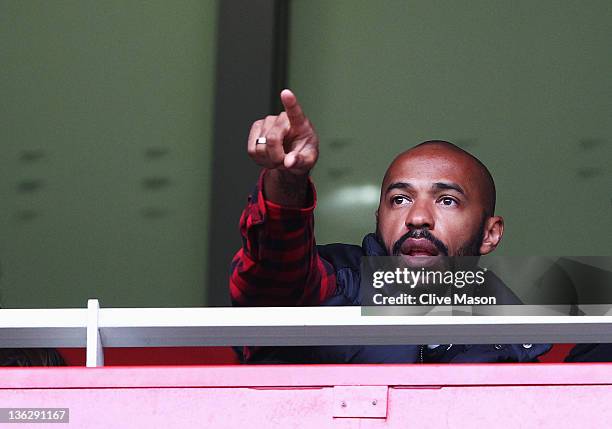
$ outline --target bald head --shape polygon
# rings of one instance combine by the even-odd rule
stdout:
[[[447,159],[451,165],[449,166],[457,170],[462,170],[469,180],[474,186],[476,191],[481,199],[485,216],[489,217],[494,215],[496,202],[496,190],[493,178],[486,166],[477,158],[463,149],[449,142],[441,140],[431,140],[419,144],[401,153],[393,160],[386,173],[383,182],[383,186],[386,183],[390,173],[397,164],[403,164],[417,157],[431,157],[433,160],[438,159]]]
[[[495,215],[495,185],[487,168],[475,157],[459,147],[444,141],[427,141],[399,154],[393,161],[386,172],[381,191],[380,203],[377,212],[377,234],[390,255],[402,254],[408,258],[427,256],[437,257],[441,255],[456,256],[477,256],[489,253],[497,247],[503,235],[503,218]]]

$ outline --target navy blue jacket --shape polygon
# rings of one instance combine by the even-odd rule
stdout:
[[[415,363],[419,362],[430,363],[448,363],[525,362],[535,362],[538,356],[550,350],[551,344],[529,344],[519,345],[497,344],[495,345],[441,345],[433,349],[426,346],[406,345],[380,346],[376,345],[356,346],[303,346],[261,347],[249,358],[249,363]],[[316,247],[320,256],[332,264],[336,272],[337,294],[321,304],[324,305],[360,305],[360,265],[362,256],[386,256],[386,251],[374,234],[367,234],[361,246],[342,244],[333,244]],[[493,288],[499,304],[520,304],[520,300],[493,274],[488,271],[487,288]]]

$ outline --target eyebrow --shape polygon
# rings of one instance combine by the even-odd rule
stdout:
[[[432,187],[439,190],[454,190],[465,196],[465,192],[461,186],[455,183],[451,182],[436,182]]]
[[[436,182],[432,185],[432,189],[439,190],[454,190],[461,194],[464,196],[467,195],[461,186],[453,182]],[[387,187],[386,192],[387,193],[394,189],[415,189],[410,183],[406,182],[394,182]]]
[[[413,189],[413,187],[410,183],[404,182],[396,182],[392,183],[387,187],[386,192],[387,193],[394,189]]]

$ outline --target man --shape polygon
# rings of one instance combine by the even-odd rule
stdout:
[[[277,116],[269,116],[253,123],[248,140],[248,155],[264,169],[240,221],[243,246],[233,259],[230,289],[233,305],[245,306],[359,305],[359,264],[362,256],[399,255],[408,260],[440,256],[483,255],[493,251],[501,240],[504,228],[503,219],[494,215],[495,191],[493,179],[484,165],[471,155],[450,143],[439,141],[426,142],[398,155],[387,170],[383,181],[379,206],[376,213],[377,225],[376,234],[367,234],[361,247],[341,244],[315,246],[313,212],[317,196],[308,175],[319,158],[319,138],[291,90],[283,90],[280,95],[285,111]],[[531,361],[550,348],[546,345],[452,345],[430,346],[399,345],[393,346],[244,347],[242,358],[248,362],[336,363],[415,362],[476,362]],[[507,304],[520,302],[511,292],[498,284],[497,288]]]

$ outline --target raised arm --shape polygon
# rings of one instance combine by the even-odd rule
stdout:
[[[318,137],[312,125],[306,117],[294,94],[289,90],[283,90],[280,95],[285,111],[276,116],[269,116],[262,120],[256,121],[252,126],[248,141],[248,152],[253,161],[268,170],[264,178],[264,193],[267,200],[285,207],[305,207],[307,203],[308,176],[310,171],[317,162],[319,151],[319,142]]]
[[[264,168],[255,190],[249,198],[249,202],[241,217],[240,230],[244,244],[232,261],[232,270],[230,280],[230,291],[233,305],[265,306],[317,305],[335,292],[336,284],[335,275],[332,266],[318,256],[315,245],[313,212],[317,197],[308,175],[318,159],[319,149],[318,137],[312,125],[305,115],[294,94],[288,90],[283,90],[280,95],[285,110],[277,116],[269,116],[252,124],[248,140],[248,154],[255,162]]]

